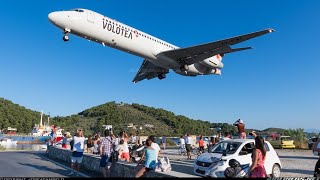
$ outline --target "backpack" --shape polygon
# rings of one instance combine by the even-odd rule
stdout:
[[[171,164],[169,158],[165,156],[166,157],[163,157],[159,160],[160,166],[161,171],[164,172],[169,171],[173,168],[171,168]]]

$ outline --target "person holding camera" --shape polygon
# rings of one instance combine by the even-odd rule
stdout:
[[[239,138],[242,139],[246,139],[245,126],[244,122],[242,121],[244,120],[239,119],[232,125],[237,126],[238,130]]]

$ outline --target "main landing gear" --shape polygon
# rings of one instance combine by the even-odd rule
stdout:
[[[166,74],[162,73],[160,74],[158,74],[158,78],[161,80],[165,78],[166,78]]]
[[[70,29],[66,28],[65,27],[63,34],[64,34],[63,39],[65,42],[68,41],[69,41],[69,37],[68,34],[70,33]]]

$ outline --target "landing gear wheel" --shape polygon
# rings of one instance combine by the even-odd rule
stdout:
[[[189,69],[188,65],[182,65],[180,68],[181,71],[185,71],[189,70]]]
[[[69,39],[68,35],[64,35],[66,36],[63,36],[63,40],[65,41],[69,41]]]
[[[165,78],[166,78],[166,74],[162,73],[163,74],[159,74],[158,77],[160,80],[161,80]]]

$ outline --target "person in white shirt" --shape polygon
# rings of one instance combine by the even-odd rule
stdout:
[[[151,146],[156,152],[156,162],[158,162],[158,157],[160,153],[160,146],[155,142],[155,138],[152,134],[149,138],[152,142]]]
[[[83,135],[83,131],[80,129],[78,129],[76,134],[73,138],[74,143],[73,144],[71,160],[71,169],[72,169],[69,175],[70,176],[74,174],[74,164],[77,163],[77,171],[76,175],[79,176],[79,172],[81,164],[83,158],[84,146],[85,137]]]
[[[184,151],[185,153],[185,138],[184,140],[183,136],[180,136],[179,142],[178,143],[180,147],[179,148],[179,153],[181,153],[181,155]]]

